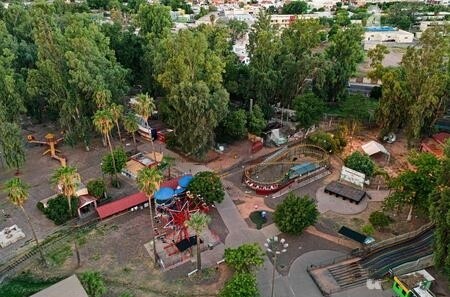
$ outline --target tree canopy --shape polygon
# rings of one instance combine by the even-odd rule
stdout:
[[[206,202],[210,204],[216,202],[220,203],[224,198],[225,193],[223,187],[222,183],[219,176],[213,172],[205,171],[196,174],[189,185],[187,189],[196,195],[200,195],[204,200]]]
[[[314,224],[318,220],[319,213],[315,204],[308,196],[299,197],[292,193],[290,193],[276,208],[274,215],[274,221],[280,231],[291,234],[301,234],[306,227]]]

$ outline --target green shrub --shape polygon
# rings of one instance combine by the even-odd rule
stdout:
[[[80,280],[89,297],[101,297],[107,291],[103,278],[99,272],[91,271],[86,271],[80,275]]]
[[[57,225],[63,224],[76,216],[77,212],[78,202],[78,198],[73,196],[71,200],[72,208],[72,212],[73,213],[69,214],[68,200],[63,195],[59,195],[55,198],[51,199],[47,202],[48,207],[44,209],[44,214]]]
[[[116,171],[114,170],[112,154],[107,154],[102,158],[102,162],[101,169],[104,174],[114,175],[116,173],[120,173],[125,166],[127,161],[127,156],[125,152],[122,148],[118,148],[118,149],[113,150],[114,159],[115,163],[115,167]]]
[[[188,190],[197,195],[200,195],[204,200],[206,202],[210,204],[223,201],[225,193],[223,187],[222,183],[219,176],[213,172],[205,171],[196,174],[189,185]]]
[[[312,134],[307,137],[308,142],[312,144],[320,147],[330,153],[334,153],[339,152],[344,148],[346,144],[345,140],[341,135],[341,133],[338,133],[334,134],[326,132],[320,131],[319,131]]]
[[[251,272],[253,269],[263,265],[264,261],[264,254],[261,248],[258,244],[254,243],[252,244],[244,244],[236,248],[226,248],[224,254],[225,262],[232,268],[238,272]]]
[[[219,297],[255,297],[260,296],[258,291],[256,278],[254,274],[250,273],[244,273],[235,273],[231,279],[227,282],[223,288],[219,293]]]
[[[87,184],[87,189],[89,194],[97,198],[101,198],[103,197],[106,190],[106,187],[104,181],[101,179],[92,179],[94,180],[90,180]]]
[[[388,226],[391,222],[391,219],[387,215],[380,211],[375,211],[370,214],[369,219],[370,223],[377,229],[383,228]]]
[[[29,296],[38,292],[52,285],[61,279],[37,279],[29,273],[27,272],[14,277],[5,282],[0,285],[0,296],[15,297],[20,297]]]
[[[345,159],[345,166],[352,169],[365,174],[368,178],[372,177],[374,173],[375,169],[375,164],[369,156],[365,154],[360,153],[359,151],[355,151]]]
[[[276,209],[274,213],[274,222],[282,232],[293,234],[299,234],[307,227],[314,224],[317,220],[319,215],[316,205],[308,196],[299,197],[292,193],[290,193],[283,202],[277,205]]]
[[[375,231],[374,227],[370,224],[365,224],[367,225],[362,226],[361,230],[362,232],[363,233],[368,236],[372,236],[375,232]]]

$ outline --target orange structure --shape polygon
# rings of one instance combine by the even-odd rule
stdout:
[[[44,137],[45,141],[37,141],[33,135],[29,135],[28,134],[27,139],[29,143],[34,143],[42,145],[45,145],[49,147],[42,155],[50,154],[50,157],[59,161],[61,165],[62,166],[66,166],[67,159],[64,157],[59,156],[55,153],[61,153],[61,151],[57,150],[55,147],[59,142],[63,140],[63,138],[56,139],[55,135],[51,133],[49,133]]]

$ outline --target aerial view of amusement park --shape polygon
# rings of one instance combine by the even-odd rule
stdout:
[[[447,1],[346,1],[328,0],[294,1],[86,0],[0,1],[0,297],[361,297],[450,297],[450,9]]]

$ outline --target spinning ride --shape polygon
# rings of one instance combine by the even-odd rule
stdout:
[[[187,223],[193,213],[200,212],[209,212],[209,207],[208,206],[201,197],[185,190],[192,177],[190,176],[185,176],[179,179],[179,186],[175,189],[167,187],[160,188],[154,195],[158,216],[165,232],[161,237],[163,241],[168,244],[164,246],[165,253],[170,256],[184,251],[196,244],[196,237],[190,235]]]

